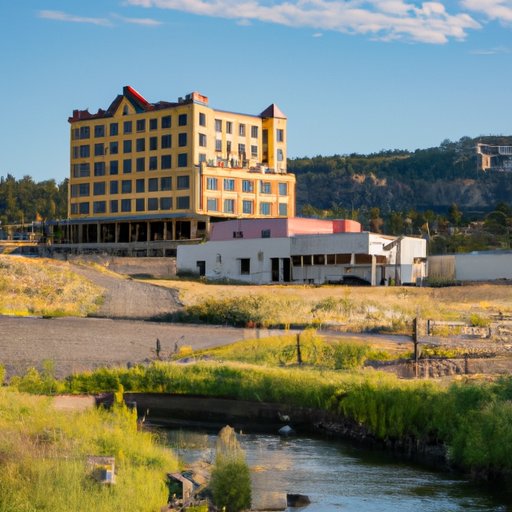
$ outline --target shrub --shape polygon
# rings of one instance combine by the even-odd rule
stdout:
[[[353,369],[362,367],[367,357],[370,352],[370,348],[366,345],[361,343],[337,343],[334,348],[334,369]]]
[[[249,469],[245,459],[245,455],[239,444],[234,431],[231,427],[227,426],[221,430],[217,441],[216,460],[212,473],[210,485],[212,492],[214,503],[219,509],[225,508],[226,512],[237,512],[245,509],[249,509],[251,505],[251,483]]]

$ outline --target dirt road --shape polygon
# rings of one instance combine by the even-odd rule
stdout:
[[[202,326],[93,318],[57,318],[53,319],[6,317],[0,316],[0,363],[6,367],[8,375],[24,373],[26,369],[33,366],[41,368],[43,360],[49,360],[53,362],[57,376],[62,377],[71,373],[104,366],[126,366],[130,364],[147,362],[155,358],[156,341],[158,337],[162,348],[161,357],[165,359],[175,350],[176,342],[178,347],[191,346],[194,350],[221,345],[243,339],[262,337],[276,333],[268,330],[242,329],[228,327]]]

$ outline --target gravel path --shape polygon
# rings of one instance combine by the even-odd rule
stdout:
[[[156,357],[155,350],[157,337],[162,345],[161,358],[166,359],[174,351],[176,342],[178,347],[189,346],[195,350],[222,345],[240,340],[268,336],[283,331],[275,331],[221,327],[93,318],[57,318],[51,319],[10,317],[0,316],[0,363],[6,367],[8,376],[24,373],[26,369],[34,366],[41,369],[43,360],[53,361],[57,377],[62,377],[75,372],[96,368],[100,366],[126,366],[131,364],[148,362]]]
[[[98,312],[94,316],[105,318],[144,319],[148,319],[163,314],[177,311],[182,308],[177,291],[169,288],[160,287],[126,278],[95,270],[90,267],[75,265],[73,270],[82,275],[105,290],[104,301]]]

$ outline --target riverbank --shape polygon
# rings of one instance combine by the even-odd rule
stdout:
[[[335,417],[336,421],[323,423],[325,431],[337,432],[338,426],[350,424],[356,427],[354,437],[381,444],[385,447],[407,451],[416,446],[420,455],[423,446],[443,446],[449,463],[478,478],[510,478],[512,468],[512,377],[505,377],[492,381],[477,381],[462,379],[453,383],[434,381],[405,381],[388,374],[372,370],[352,371],[330,371],[307,368],[271,368],[246,364],[205,361],[196,363],[155,363],[149,366],[126,369],[105,369],[71,376],[64,382],[53,383],[32,378],[15,380],[13,384],[26,391],[44,392],[99,393],[112,391],[122,385],[126,392],[149,392],[194,395],[287,405],[290,409],[305,408],[324,411]]]

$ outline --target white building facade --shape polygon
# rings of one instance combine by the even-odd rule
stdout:
[[[257,284],[284,283],[309,283],[313,284],[336,283],[380,285],[394,282],[398,284],[413,284],[426,276],[426,240],[407,237],[396,238],[367,232],[334,232],[336,228],[329,230],[328,226],[331,221],[325,221],[320,227],[322,234],[311,233],[313,227],[304,222],[304,235],[298,225],[309,218],[282,222],[293,222],[293,235],[287,237],[286,226],[280,225],[281,229],[276,228],[275,219],[270,219],[272,229],[266,227],[264,221],[256,220],[258,229],[254,229],[255,223],[247,219],[242,226],[238,221],[223,222],[221,239],[197,245],[180,245],[177,252],[177,274],[191,274],[203,276],[210,280],[226,279]],[[226,233],[230,233],[233,238],[227,239]],[[279,236],[272,237],[272,230]],[[315,221],[315,230],[320,225]]]

